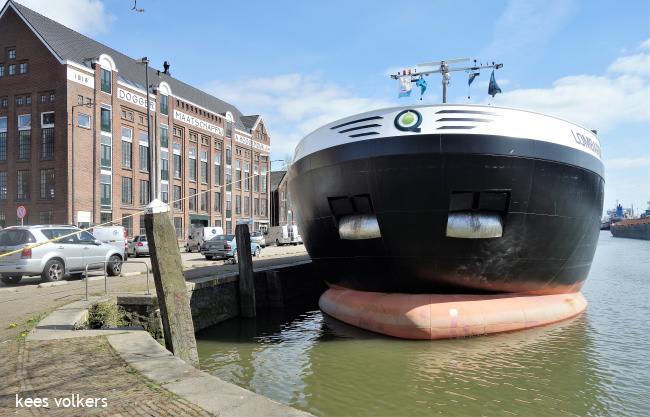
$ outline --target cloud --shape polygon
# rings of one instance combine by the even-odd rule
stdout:
[[[524,48],[542,44],[549,40],[561,29],[572,13],[574,2],[562,0],[535,0],[529,1],[509,0],[503,12],[497,20],[494,26],[493,40],[480,56],[499,56],[520,51]]]
[[[641,49],[650,49],[650,38],[641,43],[639,47]]]
[[[505,92],[490,100],[493,104],[528,109],[558,116],[604,132],[608,131],[629,122],[650,122],[650,70],[650,53],[643,52],[635,55],[620,57],[610,65],[605,75],[573,75],[558,79],[548,88],[520,89]]]
[[[646,168],[650,168],[650,157],[632,157],[628,158],[616,158],[603,161],[606,169],[612,169],[616,170],[621,169]]]
[[[282,158],[288,154],[292,155],[296,144],[308,133],[325,124],[340,118],[375,109],[394,105],[389,100],[373,97],[361,97],[350,89],[325,79],[317,74],[306,74],[292,73],[269,77],[264,77],[233,82],[216,81],[207,85],[207,91],[224,100],[233,103],[246,114],[261,114],[269,129],[272,139],[273,159]]]
[[[43,15],[77,31],[86,34],[98,34],[107,32],[109,27],[115,19],[115,16],[107,12],[104,5],[101,0],[60,0],[56,1],[48,0],[19,0],[19,2],[27,7],[32,9]]]

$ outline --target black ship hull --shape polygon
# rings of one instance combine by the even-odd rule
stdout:
[[[303,240],[312,259],[331,285],[367,291],[417,293],[438,292],[527,292],[545,294],[578,291],[588,276],[599,233],[604,186],[602,162],[578,149],[544,141],[495,134],[421,133],[401,136],[387,136],[330,146],[301,156],[289,169],[289,190]],[[449,237],[450,218],[462,213],[498,217],[502,229],[500,237],[482,238]],[[341,230],[341,220],[356,216],[376,218],[377,236],[345,238]]]

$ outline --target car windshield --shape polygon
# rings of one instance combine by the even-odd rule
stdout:
[[[234,239],[234,235],[219,235],[209,240],[216,241],[224,241],[222,240],[230,241]]]
[[[46,229],[40,230],[46,238],[50,240],[53,239],[58,238],[62,236],[70,235],[70,236],[59,240],[58,243],[75,243],[77,238],[75,234],[69,235],[75,232],[79,229],[63,228],[58,229]]]
[[[22,229],[7,229],[0,231],[0,246],[14,246],[26,244],[35,242],[35,238],[33,236],[28,230]]]
[[[147,242],[147,236],[145,235],[141,235],[138,240],[141,242]]]

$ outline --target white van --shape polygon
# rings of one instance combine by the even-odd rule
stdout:
[[[92,235],[98,240],[109,245],[113,246],[123,254],[123,259],[126,259],[128,247],[128,236],[125,227],[121,226],[100,226],[92,228]]]
[[[194,252],[192,251],[200,252],[201,249],[205,241],[207,241],[217,236],[224,234],[222,227],[216,227],[202,226],[192,228],[189,233],[186,241],[185,248],[186,252]]]
[[[274,226],[269,228],[265,233],[265,244],[268,246],[274,244],[278,246],[281,246],[285,244],[292,244],[294,245],[302,243],[302,240],[299,234],[297,225],[285,225],[281,226]]]

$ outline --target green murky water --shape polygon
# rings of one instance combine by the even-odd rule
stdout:
[[[513,333],[446,341],[406,341],[384,337],[348,326],[324,315],[313,305],[293,311],[265,312],[255,320],[231,320],[197,334],[202,368],[231,382],[281,402],[320,416],[424,416],[439,415],[462,416],[650,416],[650,242],[612,238],[609,232],[602,232],[589,279],[583,290],[590,304],[585,315],[559,324]]]

